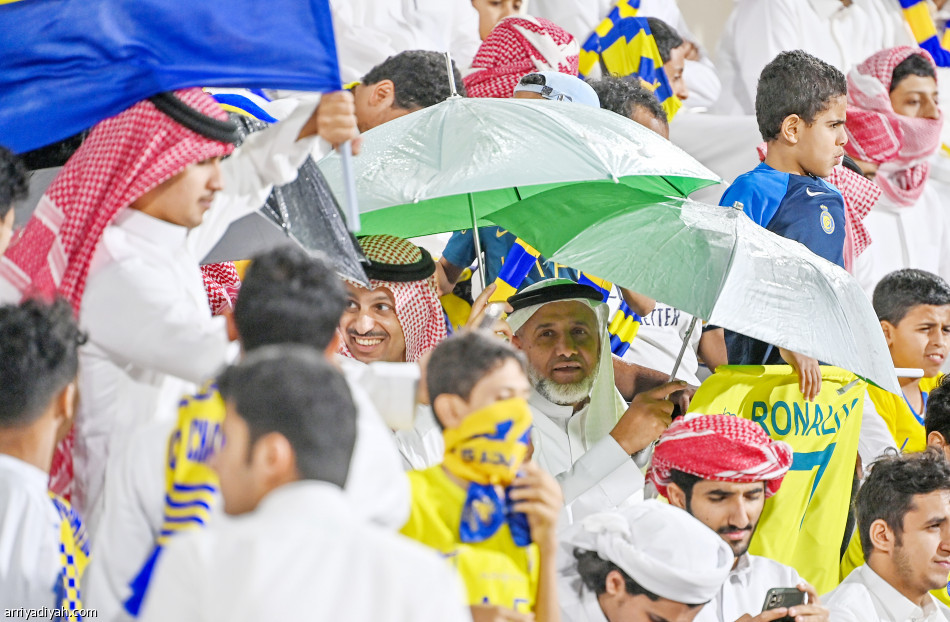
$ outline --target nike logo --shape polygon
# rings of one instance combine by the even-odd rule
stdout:
[[[496,230],[496,237],[499,238],[503,237],[507,232],[508,231],[500,228]]]
[[[811,197],[819,196],[825,194],[825,192],[816,191],[812,191],[810,188],[806,188],[806,194]]]

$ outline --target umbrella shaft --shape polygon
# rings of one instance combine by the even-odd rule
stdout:
[[[683,343],[679,352],[669,379],[669,381],[675,380],[675,376],[680,366],[692,334],[698,321],[698,318],[694,316],[691,321],[685,336],[684,335]]]

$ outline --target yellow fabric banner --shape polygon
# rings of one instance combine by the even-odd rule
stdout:
[[[795,451],[793,463],[778,492],[767,501],[750,549],[751,553],[765,556],[793,567],[823,595],[839,583],[839,555],[845,527],[855,466],[866,384],[851,373],[835,367],[822,366],[822,388],[814,402],[806,402],[798,389],[798,379],[789,366],[722,366],[700,386],[691,403],[689,412],[741,416],[756,422],[774,439],[788,442]]]

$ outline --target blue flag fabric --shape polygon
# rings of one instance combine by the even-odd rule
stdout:
[[[0,0],[0,117],[0,143],[19,153],[67,138],[159,92],[194,86],[223,86],[327,91],[341,89],[340,77],[328,0],[84,0]]]

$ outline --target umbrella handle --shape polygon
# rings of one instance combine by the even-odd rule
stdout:
[[[668,382],[675,380],[675,376],[680,366],[690,339],[692,334],[693,333],[699,318],[694,315],[689,326],[682,345],[669,378]]]
[[[361,226],[356,192],[355,177],[353,170],[352,156],[352,145],[351,141],[346,141],[339,148],[344,189],[345,211],[348,228],[352,232],[358,232]]]

